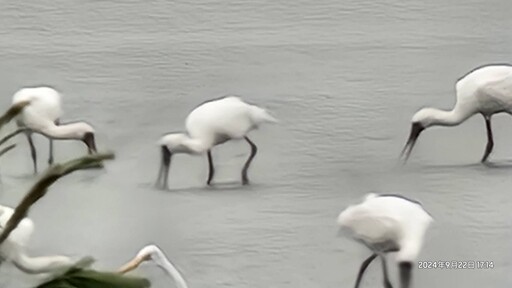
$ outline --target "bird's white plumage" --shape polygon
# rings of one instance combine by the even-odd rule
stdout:
[[[450,126],[459,124],[474,114],[479,113],[486,115],[503,112],[512,113],[512,66],[508,65],[489,65],[474,70],[463,77],[456,83],[456,104],[452,111],[444,111],[433,108],[425,108],[417,112],[412,118],[412,122],[417,122],[422,124],[424,128],[434,125],[441,125]]]
[[[234,96],[229,96],[219,99],[206,102],[192,110],[186,119],[185,124],[188,135],[177,133],[168,134],[162,137],[159,142],[160,145],[167,145],[170,150],[177,153],[176,147],[184,144],[195,153],[200,153],[205,151],[215,145],[226,141],[230,139],[239,139],[243,137],[252,130],[257,128],[259,124],[267,122],[278,122],[266,110],[257,106],[246,103],[240,97]],[[187,140],[195,140],[188,143]]]
[[[512,97],[511,95],[502,95],[505,94],[509,94],[510,91],[500,91],[499,87],[508,86],[512,86],[512,66],[506,65],[490,65],[476,69],[460,79],[456,84],[457,96],[458,100],[463,100],[476,93],[485,92],[482,94],[493,94],[491,91],[499,92],[496,97],[504,96],[508,98]],[[507,92],[509,93],[502,93]]]
[[[34,230],[34,225],[31,219],[25,217],[19,224],[11,233],[5,241],[0,247],[0,256],[9,259],[13,259],[15,256],[23,251],[27,245]],[[5,206],[0,205],[0,233],[2,232],[8,221],[12,216],[14,212],[12,208]]]
[[[194,109],[188,116],[186,120],[186,128],[191,137],[196,138],[214,138],[218,135],[224,135],[234,139],[242,138],[250,131],[254,129],[261,123],[267,121],[272,121],[273,118],[265,112],[262,112],[263,109],[245,102],[241,98],[234,96],[229,96],[216,100],[207,102]]]
[[[376,194],[369,194],[362,203],[350,206],[341,212],[337,220],[340,226],[351,231],[356,239],[359,239],[371,247],[380,243],[389,242],[396,243],[398,250],[397,259],[411,261],[416,258],[422,246],[424,234],[432,221],[432,217],[425,211],[421,205],[399,197],[391,196],[380,196]]]
[[[57,255],[55,256],[50,256],[32,257],[26,254],[26,246],[34,230],[34,223],[28,218],[24,218],[19,224],[11,233],[7,239],[0,246],[0,257],[8,260],[14,264],[19,269],[26,273],[37,274],[51,273],[55,271],[62,271],[62,269],[67,269],[74,264],[69,257]],[[0,232],[3,230],[8,221],[12,216],[14,212],[12,208],[4,206],[0,206]]]
[[[40,130],[54,122],[62,116],[61,97],[60,93],[54,89],[49,87],[33,87],[29,88],[25,88],[21,89],[13,95],[12,105],[13,105],[23,101],[30,101],[29,105],[23,109],[22,113],[17,118],[18,122],[24,126],[37,131]]]

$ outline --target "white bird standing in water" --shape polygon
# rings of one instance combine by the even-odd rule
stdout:
[[[402,152],[402,157],[405,152],[405,160],[406,162],[413,148],[418,137],[423,130],[432,126],[455,126],[460,124],[473,115],[479,113],[483,116],[486,124],[487,134],[487,145],[483,156],[480,162],[485,162],[490,154],[494,146],[493,137],[491,126],[491,118],[493,114],[504,112],[512,115],[512,66],[504,64],[497,64],[495,65],[487,65],[473,70],[458,80],[456,84],[456,103],[454,107],[451,111],[446,111],[433,108],[424,108],[417,112],[412,118],[412,125],[409,138]]]
[[[342,230],[348,230],[356,240],[361,242],[374,253],[362,263],[357,278],[355,286],[357,288],[367,267],[378,255],[382,260],[384,278],[384,284],[386,288],[392,288],[387,273],[385,254],[391,252],[397,252],[396,258],[399,268],[401,288],[410,288],[411,273],[414,261],[420,252],[425,234],[433,219],[418,201],[411,200],[399,195],[385,194],[372,194],[367,195],[362,203],[348,207],[340,214],[337,220]]]
[[[189,288],[186,282],[180,273],[177,269],[165,255],[160,248],[155,245],[148,245],[140,250],[134,258],[119,269],[118,272],[123,274],[133,270],[137,268],[141,264],[146,261],[152,261],[158,265],[162,269],[170,276],[172,277],[175,283],[178,288]]]
[[[33,274],[49,273],[53,271],[70,267],[74,264],[71,259],[65,256],[55,256],[31,257],[26,254],[26,246],[34,230],[34,225],[31,219],[25,217],[13,231],[6,240],[0,247],[0,260],[7,260],[13,263],[17,268],[26,273]],[[12,208],[0,205],[0,232],[1,232],[15,211]]]
[[[94,129],[88,124],[84,122],[77,122],[59,125],[59,120],[62,114],[61,103],[61,94],[51,87],[38,87],[24,88],[15,93],[13,97],[12,106],[19,105],[20,103],[29,102],[23,109],[19,116],[17,116],[16,121],[19,127],[28,128],[26,134],[30,146],[34,169],[34,173],[37,173],[37,156],[35,147],[32,138],[32,132],[40,133],[49,139],[49,157],[48,162],[51,166],[53,162],[53,139],[59,139],[66,140],[70,139],[83,141],[88,147],[89,154],[96,152]]]
[[[162,153],[162,160],[156,184],[158,186],[161,182],[161,188],[167,188],[168,178],[171,158],[173,154],[182,153],[199,155],[206,152],[208,157],[209,169],[207,184],[210,185],[214,175],[214,168],[212,159],[211,150],[214,146],[219,145],[233,139],[245,139],[251,147],[251,153],[242,170],[242,184],[246,186],[249,182],[247,175],[247,171],[257,151],[257,146],[246,136],[249,132],[257,128],[261,124],[267,122],[274,123],[278,121],[265,110],[257,106],[246,103],[241,98],[234,96],[228,96],[222,98],[206,102],[194,109],[188,116],[186,120],[186,133],[171,133],[164,136],[160,139],[159,143]]]

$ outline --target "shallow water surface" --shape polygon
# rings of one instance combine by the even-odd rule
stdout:
[[[511,212],[512,139],[510,116],[494,116],[495,150],[491,157],[495,164],[491,168],[478,164],[486,143],[484,121],[477,115],[459,127],[432,129],[423,133],[407,166],[398,165],[397,158],[409,132],[409,120],[418,108],[430,105],[448,109],[454,104],[454,80],[473,68],[489,62],[509,62],[512,45],[510,12],[512,2],[455,1],[413,2],[396,1],[194,1],[190,3],[179,1],[29,1],[1,3],[0,15],[0,93],[0,107],[7,108],[13,93],[23,85],[51,84],[63,92],[65,102],[63,122],[84,118],[96,127],[99,150],[115,150],[117,158],[101,171],[79,172],[58,182],[30,214],[37,226],[29,249],[32,254],[94,255],[99,269],[115,269],[146,243],[158,243],[179,267],[192,287],[352,287],[360,262],[370,253],[359,244],[337,236],[336,217],[347,205],[360,201],[367,192],[399,193],[420,200],[435,218],[419,260],[469,260],[494,261],[494,270],[415,269],[414,287],[510,287],[512,219]],[[174,159],[170,179],[171,191],[158,191],[152,187],[159,165],[157,141],[163,133],[182,129],[186,114],[201,101],[233,93],[269,109],[281,122],[250,133],[260,150],[250,170],[251,186],[242,188],[238,183],[240,170],[250,150],[245,142],[228,143],[214,149],[218,187],[206,188],[207,157],[178,156]],[[34,181],[27,141],[21,136],[16,139],[20,146],[1,160],[1,203],[15,205]],[[0,268],[0,287],[13,288],[25,287],[38,280],[20,274],[7,264]],[[63,141],[56,144],[56,161],[63,161],[86,152],[81,143]],[[156,287],[174,287],[165,275],[150,264],[134,273],[150,277]],[[372,265],[362,287],[382,286],[380,265]],[[36,136],[40,168],[46,165],[48,142]],[[393,282],[397,283],[397,269],[390,264]]]

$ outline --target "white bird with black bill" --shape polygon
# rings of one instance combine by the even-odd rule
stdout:
[[[195,108],[188,116],[186,120],[186,132],[182,133],[170,133],[165,135],[160,139],[159,144],[161,148],[161,163],[156,185],[162,188],[168,188],[168,177],[170,166],[172,156],[179,153],[197,155],[207,153],[208,158],[209,170],[207,185],[210,185],[215,172],[212,157],[211,150],[213,147],[234,139],[245,139],[251,148],[250,155],[244,165],[242,171],[242,184],[246,186],[249,182],[247,174],[248,169],[253,159],[257,152],[257,146],[251,141],[247,135],[251,130],[257,129],[262,123],[275,123],[278,121],[264,109],[255,105],[244,102],[240,97],[234,96],[228,96],[222,98],[208,101]]]
[[[393,194],[372,194],[367,195],[362,203],[350,206],[341,212],[337,220],[341,232],[349,231],[353,238],[368,247],[374,253],[361,264],[356,281],[355,288],[359,287],[363,275],[367,267],[375,258],[380,257],[383,268],[384,284],[385,288],[391,288],[392,286],[388,276],[385,255],[391,252],[395,252],[399,270],[401,288],[409,288],[415,261],[422,248],[425,234],[433,219],[420,203],[402,196]]]
[[[449,111],[442,110],[434,108],[424,108],[415,113],[411,121],[412,123],[409,137],[403,150],[401,156],[405,156],[404,161],[407,161],[420,133],[427,128],[434,126],[455,126],[460,124],[470,117],[475,114],[481,114],[485,121],[487,133],[487,144],[481,162],[486,162],[494,146],[493,135],[491,124],[491,116],[498,113],[505,113],[512,114],[512,66],[507,64],[493,64],[476,68],[458,80],[456,84],[456,102],[454,108]]]
[[[53,164],[53,139],[64,140],[78,140],[83,142],[87,145],[89,154],[96,152],[95,135],[94,137],[95,129],[91,126],[83,121],[63,124],[59,123],[62,115],[62,107],[61,95],[58,91],[50,87],[42,86],[40,87],[32,87],[22,88],[14,94],[12,101],[11,110],[20,104],[24,106],[21,112],[16,118],[16,122],[19,127],[26,128],[25,133],[30,147],[34,170],[37,174],[37,153],[32,138],[34,132],[43,135],[49,139],[49,153],[48,164]]]

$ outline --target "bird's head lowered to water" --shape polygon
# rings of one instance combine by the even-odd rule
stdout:
[[[439,110],[432,108],[424,108],[415,113],[411,121],[411,128],[409,137],[401,153],[402,158],[405,154],[404,163],[408,159],[417,140],[422,131],[431,126],[437,123],[436,115]]]
[[[176,154],[180,153],[191,154],[199,153],[202,151],[196,151],[196,150],[192,142],[195,142],[187,134],[183,133],[175,132],[177,133],[170,133],[165,135],[160,139],[159,144],[167,147],[167,148],[171,154]]]
[[[153,262],[162,269],[170,276],[173,278],[178,288],[188,288],[187,284],[183,277],[177,269],[166,256],[158,246],[154,245],[149,245],[142,248],[133,259],[120,268],[118,272],[123,274],[135,269],[144,262],[151,261]]]
[[[172,156],[179,153],[188,154],[200,154],[208,149],[208,144],[203,141],[199,141],[196,139],[190,137],[185,133],[170,133],[165,135],[160,139],[158,143],[161,148],[161,164],[156,184],[156,186],[161,186],[159,187],[164,189],[167,187],[168,177],[171,161]]]
[[[85,132],[82,141],[87,145],[89,154],[95,153],[97,152],[97,148],[96,148],[94,132]]]
[[[48,125],[41,129],[41,133],[49,138],[54,139],[67,139],[80,140],[85,143],[88,148],[89,154],[96,153],[97,151],[95,141],[95,131],[92,126],[85,122],[73,122],[75,123],[70,123],[58,125]]]
[[[89,154],[96,153],[97,151],[95,140],[95,132],[92,126],[84,122],[79,122],[78,124],[80,136],[80,139],[87,145]]]

